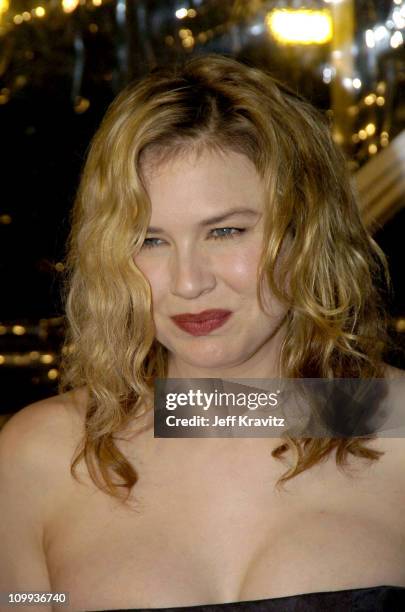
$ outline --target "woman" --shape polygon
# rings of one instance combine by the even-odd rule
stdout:
[[[383,365],[384,315],[374,280],[384,268],[384,257],[361,223],[344,162],[318,112],[267,75],[219,55],[193,59],[178,73],[161,71],[126,89],[111,106],[91,146],[75,208],[70,246],[67,309],[69,325],[60,395],[22,409],[5,427],[0,440],[3,545],[0,591],[69,591],[69,610],[101,610],[167,608],[214,610],[405,610],[404,441],[379,437],[338,439],[248,438],[174,439],[153,437],[153,384],[156,378],[366,378],[403,375]]]

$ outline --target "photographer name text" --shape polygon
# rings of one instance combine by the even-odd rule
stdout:
[[[220,417],[216,414],[213,418],[198,415],[194,415],[190,417],[175,417],[174,415],[166,416],[166,425],[170,427],[285,427],[285,419],[280,417],[276,417],[272,415],[265,417],[251,417],[247,415],[229,415],[226,417]]]

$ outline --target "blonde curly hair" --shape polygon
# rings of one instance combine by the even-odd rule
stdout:
[[[167,377],[167,351],[155,338],[149,286],[132,259],[144,240],[150,214],[150,204],[142,176],[142,160],[149,151],[162,158],[190,149],[209,147],[240,152],[252,161],[266,186],[265,234],[267,238],[258,271],[276,297],[290,306],[280,358],[282,376],[289,378],[370,378],[383,376],[382,357],[386,339],[386,317],[375,278],[389,282],[385,257],[363,226],[343,155],[334,144],[325,118],[304,100],[264,72],[223,56],[213,55],[194,58],[179,69],[161,69],[125,89],[112,104],[91,144],[74,208],[67,261],[66,304],[68,327],[62,361],[61,392],[85,385],[89,394],[83,442],[72,463],[72,475],[83,458],[96,485],[111,495],[127,498],[137,480],[137,472],[117,446],[113,437],[143,412],[153,398],[153,379]],[[349,454],[375,460],[380,453],[367,447],[367,439],[287,439],[271,453],[278,459],[289,449],[294,457],[293,464],[278,482],[285,482],[325,458],[335,448],[337,465],[344,465]],[[275,264],[288,231],[293,238],[279,273],[289,271],[289,288],[281,287],[275,277]]]

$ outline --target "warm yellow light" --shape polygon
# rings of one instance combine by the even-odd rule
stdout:
[[[177,10],[176,9],[175,15],[178,19],[182,19],[188,16],[188,11],[186,8],[182,8]]]
[[[361,140],[365,140],[367,137],[367,133],[364,129],[360,129],[362,130],[359,130],[358,135],[360,139]]]
[[[376,144],[370,144],[368,148],[369,153],[372,155],[376,153],[377,153],[378,148],[377,148]]]
[[[10,224],[12,221],[12,219],[10,215],[8,214],[2,214],[4,215],[0,215],[0,223],[6,225]],[[7,95],[6,93],[5,95]]]
[[[52,380],[56,379],[58,376],[59,375],[58,370],[54,369],[50,369],[48,372],[48,378]]]
[[[12,328],[12,332],[16,335],[21,335],[25,334],[26,330],[26,329],[24,326],[20,325],[14,325]]]
[[[88,109],[90,105],[90,101],[88,99],[81,97],[77,97],[75,101],[74,108],[75,112],[79,114],[83,113]]]
[[[196,17],[197,13],[195,9],[188,9],[187,14],[187,15],[189,18],[193,18]]]
[[[37,351],[31,351],[29,354],[30,359],[33,360],[37,360],[39,357],[39,352]]]
[[[0,325],[0,335],[2,335],[6,334],[7,330],[6,326],[2,325]]]
[[[101,6],[102,4],[102,0],[92,0],[93,5],[96,6]]]
[[[23,22],[23,18],[20,14],[16,14],[13,19],[14,23],[17,25],[21,24]]]
[[[184,47],[189,48],[193,46],[194,44],[194,39],[192,36],[188,36],[182,40],[182,43]]]
[[[368,94],[364,99],[365,104],[368,105],[372,105],[376,100],[376,95],[374,94]]]
[[[48,364],[53,362],[53,356],[49,354],[44,354],[40,356],[40,359],[41,363]]]
[[[398,29],[392,36],[390,40],[390,44],[392,48],[396,48],[403,44],[403,38],[402,34]]]
[[[382,132],[380,138],[380,143],[382,147],[384,147],[388,146],[389,142],[389,137],[387,133],[386,132]]]
[[[192,35],[192,31],[190,29],[182,28],[179,31],[179,35],[181,39],[187,38],[187,37]]]
[[[385,98],[382,96],[378,96],[376,100],[377,105],[379,106],[383,106],[385,103]]]
[[[396,331],[399,332],[405,332],[405,318],[398,318],[396,322]]]
[[[369,136],[370,134],[370,136],[374,134],[376,130],[376,128],[375,124],[371,123],[369,123],[365,128],[366,131]]]
[[[332,36],[332,21],[329,11],[323,10],[319,10],[301,9],[297,10],[291,9],[274,9],[266,16],[266,23],[269,30],[276,40],[281,43],[288,44],[323,44],[331,40]]]
[[[29,21],[31,19],[31,15],[28,11],[24,11],[22,14],[22,16],[25,21]]]
[[[36,16],[40,18],[44,17],[46,13],[45,9],[41,6],[39,6],[34,9],[34,11]]]
[[[62,0],[62,5],[64,12],[69,13],[73,12],[77,7],[79,3],[78,0]]]
[[[7,12],[9,8],[9,0],[0,0],[0,18],[2,14]]]
[[[5,357],[2,355],[0,355],[0,366],[2,363],[3,365],[5,361]]]
[[[18,75],[15,79],[15,86],[19,88],[22,87],[24,87],[27,81],[27,77],[24,75]]]
[[[24,355],[17,354],[12,357],[12,362],[16,365],[25,365],[26,363],[26,359],[25,361]]]

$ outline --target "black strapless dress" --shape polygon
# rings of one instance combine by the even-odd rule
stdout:
[[[148,612],[152,610],[156,612],[217,612],[221,611],[228,612],[405,612],[405,587],[385,586],[374,587],[302,594],[284,597],[247,601],[164,608],[139,608],[114,610],[114,612]],[[97,612],[113,612],[112,609]]]

